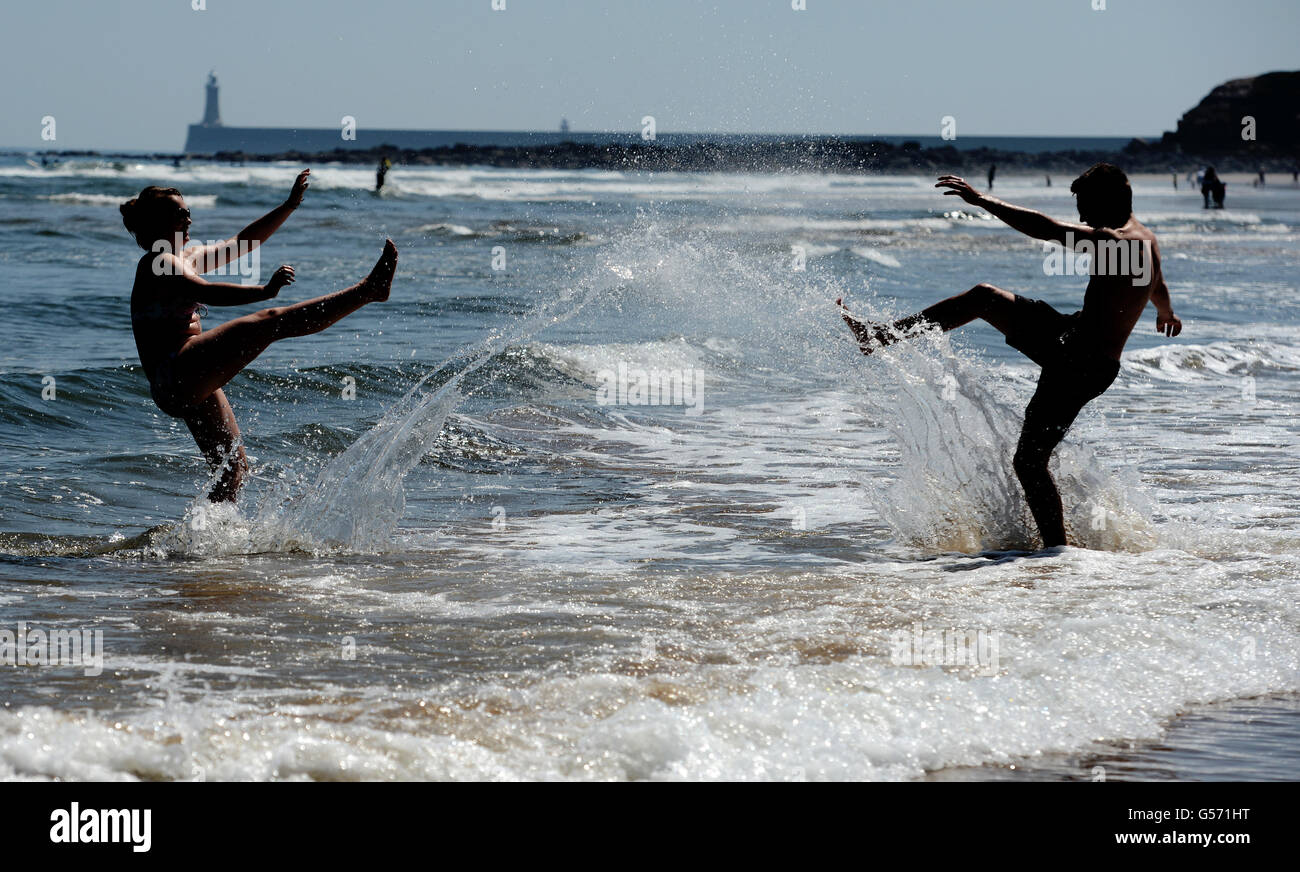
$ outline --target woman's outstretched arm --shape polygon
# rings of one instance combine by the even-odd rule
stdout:
[[[154,266],[155,274],[166,278],[166,293],[188,301],[202,303],[209,306],[237,306],[273,299],[284,286],[296,280],[292,266],[280,265],[266,285],[250,285],[226,282],[211,282],[202,278],[184,261],[171,255],[160,255]]]
[[[195,271],[200,274],[211,272],[251,252],[268,239],[301,203],[309,182],[310,169],[305,169],[297,177],[287,201],[248,225],[233,238],[205,246],[195,246],[186,250],[185,257]]]

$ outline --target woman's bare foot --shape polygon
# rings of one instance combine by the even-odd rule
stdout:
[[[887,325],[861,321],[849,315],[842,305],[842,299],[837,299],[836,304],[840,309],[841,316],[856,338],[863,355],[870,355],[875,348],[887,344]]]
[[[366,289],[365,295],[368,302],[385,301],[389,298],[392,283],[397,263],[397,248],[391,239],[386,239],[383,251],[368,277],[362,283]]]

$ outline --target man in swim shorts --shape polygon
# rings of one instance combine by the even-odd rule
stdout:
[[[1174,313],[1161,270],[1159,248],[1154,234],[1132,215],[1132,192],[1125,174],[1115,166],[1097,163],[1071,184],[1082,224],[1064,222],[976,191],[962,178],[945,174],[935,185],[973,205],[981,207],[1022,233],[1092,255],[1089,281],[1082,310],[1066,315],[1041,300],[1030,299],[984,283],[893,323],[860,321],[841,310],[864,355],[931,326],[947,331],[981,317],[1004,334],[1008,343],[1042,367],[1038,386],[1025,412],[1025,421],[1014,456],[1014,468],[1046,548],[1067,544],[1060,496],[1047,468],[1050,457],[1084,405],[1107,390],[1118,374],[1121,352],[1149,299],[1156,307],[1156,331],[1171,337],[1179,335],[1183,325]]]

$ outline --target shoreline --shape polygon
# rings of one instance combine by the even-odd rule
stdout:
[[[1098,743],[1094,748],[1083,752],[1053,752],[1009,763],[935,770],[912,780],[923,781],[1291,781],[1300,780],[1300,693],[1281,693],[1193,706],[1164,722],[1161,735],[1150,739]],[[1252,768],[1243,773],[1243,761]]]
[[[226,163],[325,163],[376,165],[387,157],[396,166],[481,166],[509,169],[687,172],[812,172],[858,174],[930,173],[939,171],[982,172],[994,163],[1000,171],[1066,173],[1100,162],[1114,163],[1129,173],[1177,173],[1181,175],[1212,165],[1223,172],[1290,174],[1300,162],[1295,156],[1248,148],[1238,152],[1198,154],[1166,149],[1133,139],[1122,151],[1086,150],[1031,152],[988,148],[926,147],[913,140],[897,145],[880,140],[854,141],[828,137],[809,138],[747,143],[704,141],[670,146],[653,142],[592,144],[573,142],[534,146],[475,146],[462,144],[414,150],[382,145],[368,149],[335,149],[328,151],[288,151],[261,154],[227,151],[204,154],[174,152],[128,153],[91,150],[13,151],[9,153],[59,159],[81,158]]]

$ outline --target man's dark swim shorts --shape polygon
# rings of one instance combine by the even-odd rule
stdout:
[[[1022,444],[1028,439],[1049,451],[1061,440],[1083,406],[1106,390],[1119,374],[1119,363],[1085,346],[1086,338],[1080,335],[1081,311],[1066,315],[1056,310],[1046,302],[1015,295],[1016,329],[1006,337],[1007,344],[1023,353],[1042,367],[1037,389],[1026,410]]]

